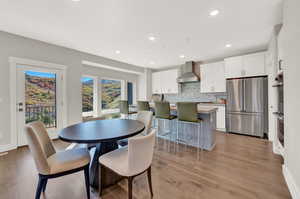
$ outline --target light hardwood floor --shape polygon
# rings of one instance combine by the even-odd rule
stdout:
[[[163,140],[159,140],[156,146],[152,169],[153,178],[154,198],[159,199],[258,199],[282,199],[291,198],[290,194],[285,183],[281,170],[282,158],[272,153],[272,146],[270,142],[256,138],[230,134],[217,133],[217,144],[215,149],[211,152],[207,151],[198,152],[195,148],[179,145]],[[0,199],[33,199],[36,188],[37,180],[37,175],[34,163],[27,148],[23,147],[17,150],[10,151],[8,155],[0,157]],[[48,181],[46,194],[40,197],[46,199],[81,199],[86,198],[83,173],[79,173]],[[150,198],[146,175],[141,175],[134,180],[133,190],[134,198],[139,199],[146,199]],[[103,199],[127,199],[127,185],[125,180],[116,185],[105,190]],[[59,150],[65,148],[68,144],[57,140],[55,144]],[[92,198],[98,198],[98,193],[92,189]]]

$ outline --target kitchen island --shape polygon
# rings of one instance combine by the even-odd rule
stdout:
[[[177,120],[173,123],[166,121],[166,124],[164,120],[158,120],[159,126],[164,128],[159,128],[159,132],[157,134],[158,137],[176,142],[178,142],[192,146],[198,147],[198,127],[194,124],[188,124],[179,122],[179,139],[177,139]],[[200,148],[202,149],[212,151],[216,143],[216,113],[218,109],[216,106],[207,106],[200,103],[197,105],[198,113],[198,117],[202,119],[202,131],[200,134],[200,141],[201,143]],[[176,104],[170,104],[171,115],[177,115],[177,109]],[[137,111],[137,105],[131,105],[130,108],[131,111]],[[154,103],[150,103],[151,108],[155,113]],[[167,133],[162,131],[173,132],[165,136],[163,136]],[[155,121],[153,124],[157,124]]]
[[[198,127],[194,124],[188,124],[179,122],[179,139],[177,139],[177,120],[175,121],[176,125],[170,128],[172,124],[166,121],[166,126],[163,120],[158,120],[159,126],[164,127],[159,129],[160,130],[157,134],[157,136],[162,138],[171,140],[175,142],[179,142],[185,144],[196,147],[198,147]],[[197,107],[198,111],[198,117],[202,119],[202,131],[200,135],[200,139],[201,143],[200,148],[202,149],[211,151],[214,147],[216,142],[216,112],[218,108],[214,106],[206,106],[199,103]],[[177,115],[177,109],[176,104],[170,104],[171,115]],[[162,136],[167,133],[161,131],[164,129],[166,131],[172,131],[171,135],[167,136]],[[154,111],[154,104],[150,102],[150,107]],[[136,110],[136,106],[131,106],[131,110]]]

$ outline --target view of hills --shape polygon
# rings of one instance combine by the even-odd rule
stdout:
[[[101,80],[102,89],[102,93],[101,97],[102,99],[102,109],[115,109],[119,108],[119,102],[121,99],[121,82],[116,80]]]
[[[25,72],[25,97],[26,111],[25,115],[26,119],[26,123],[38,120],[43,122],[47,127],[55,127],[56,125],[56,92],[55,94],[56,88],[56,80],[55,75],[46,74],[42,73],[30,72]]]
[[[88,112],[93,111],[93,80],[90,78],[86,78],[82,80],[82,111],[84,112]]]
[[[119,101],[121,98],[121,82],[116,80],[101,80],[101,85],[102,85],[101,89],[102,93],[101,95],[102,101],[101,105],[103,110],[104,109],[114,109],[119,108]],[[83,78],[82,81],[82,101],[83,105],[82,110],[84,112],[88,112],[93,111],[93,79],[89,78]]]
[[[25,81],[26,95],[25,100],[26,98],[26,104],[29,105],[38,105],[36,104],[43,105],[54,105],[55,103],[55,96],[56,82],[55,78],[50,78],[27,75],[26,73]]]

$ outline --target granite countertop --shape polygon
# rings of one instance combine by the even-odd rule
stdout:
[[[201,105],[206,106],[226,106],[226,104],[222,103],[212,102],[206,103],[208,102],[199,102],[200,105],[203,106]]]
[[[198,106],[198,113],[202,113],[209,114],[217,111],[218,109],[217,105],[218,106],[225,106],[225,104],[215,103],[199,103]],[[176,104],[171,103],[170,106],[171,110],[175,110],[177,109]],[[149,103],[150,105],[150,107],[154,108],[154,103]],[[132,105],[129,107],[136,108],[136,105]]]
[[[206,106],[198,105],[197,110],[198,108],[198,113],[209,114],[217,111],[219,109],[216,107]],[[171,105],[171,110],[177,110],[177,109],[176,105]]]

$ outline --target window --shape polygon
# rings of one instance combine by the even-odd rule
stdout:
[[[119,109],[119,102],[121,99],[121,82],[120,80],[116,80],[102,79],[101,82],[101,108],[104,110],[108,110]]]
[[[25,115],[26,123],[32,122],[38,120],[43,122],[47,128],[57,128],[56,101],[56,73],[48,73],[32,71],[25,71],[25,111]]]
[[[93,116],[94,114],[94,99],[95,91],[94,93],[95,88],[94,83],[94,78],[88,77],[83,77],[81,78],[82,88],[82,111],[84,116]]]

